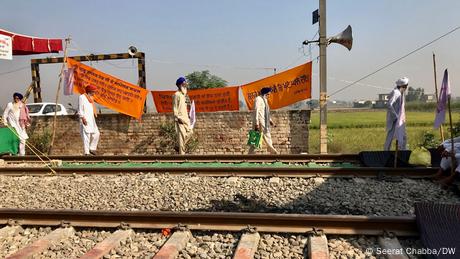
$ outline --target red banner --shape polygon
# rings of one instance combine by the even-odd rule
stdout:
[[[195,101],[196,112],[204,112],[227,111],[235,111],[239,110],[238,87],[234,86],[235,87],[211,88],[205,89],[189,90],[187,93],[191,101]],[[168,112],[172,112],[172,97],[176,91],[151,91],[154,101],[157,112],[162,113]]]

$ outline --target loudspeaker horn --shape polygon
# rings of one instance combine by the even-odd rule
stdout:
[[[332,43],[336,43],[340,44],[350,50],[352,49],[353,40],[352,33],[352,27],[349,25],[345,30],[335,36],[328,38],[328,44]]]
[[[137,52],[137,48],[133,46],[130,46],[128,49],[128,54],[132,57],[134,57],[135,56]]]

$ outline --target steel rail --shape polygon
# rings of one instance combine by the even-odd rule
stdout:
[[[232,176],[245,177],[295,177],[299,178],[322,177],[396,177],[419,178],[429,178],[436,173],[437,168],[381,168],[367,167],[345,168],[333,168],[335,167],[323,168],[293,167],[117,167],[52,167],[58,175],[107,175],[128,174],[151,173],[167,173],[171,175],[188,175],[220,177],[228,177]],[[50,168],[42,167],[0,167],[0,175],[18,176],[27,175],[47,175],[51,174]]]
[[[67,162],[96,163],[94,162],[112,162],[116,163],[129,162],[184,162],[231,162],[235,163],[242,162],[303,162],[303,163],[312,161],[319,162],[350,162],[359,163],[359,156],[355,154],[290,154],[270,155],[266,154],[246,155],[238,154],[240,155],[115,155],[111,156],[107,155],[99,156],[76,156],[72,155],[58,156],[49,156],[50,159],[55,159]],[[37,156],[4,156],[0,158],[3,159],[7,162],[28,162],[41,161]]]
[[[303,233],[314,230],[321,230],[324,234],[363,235],[381,235],[385,232],[393,233],[399,236],[418,236],[415,216],[366,216],[332,215],[281,214],[261,213],[235,213],[213,212],[194,212],[128,211],[92,211],[70,210],[52,210],[0,209],[0,224],[9,224],[13,222],[21,225],[48,226],[70,225],[76,227],[114,227],[127,226],[131,228],[154,229],[172,228],[185,225],[190,230],[240,231],[251,227],[261,232],[272,232]]]

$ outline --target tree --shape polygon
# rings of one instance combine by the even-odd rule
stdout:
[[[217,76],[210,74],[209,70],[206,70],[202,71],[196,71],[185,76],[189,84],[189,89],[195,89],[216,88],[223,87],[227,86],[227,81]]]
[[[418,101],[422,101],[422,99],[424,95],[424,89],[422,88],[416,88],[409,87],[407,93],[406,100],[407,102]]]

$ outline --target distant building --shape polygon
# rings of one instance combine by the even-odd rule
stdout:
[[[381,108],[385,108],[388,102],[389,96],[389,94],[378,94],[378,99],[375,103],[373,107],[373,108],[377,108],[377,109]]]
[[[354,101],[353,104],[353,108],[372,108],[374,104],[375,106],[376,101],[368,100],[357,100],[359,101]]]
[[[373,106],[373,108],[379,109],[388,107],[387,106],[387,105],[389,97],[390,94],[378,94],[378,99]],[[425,94],[421,97],[421,101],[427,103],[436,102],[436,99],[435,94]]]
[[[422,97],[422,101],[426,103],[429,103],[436,102],[436,98],[435,94],[424,94]]]

